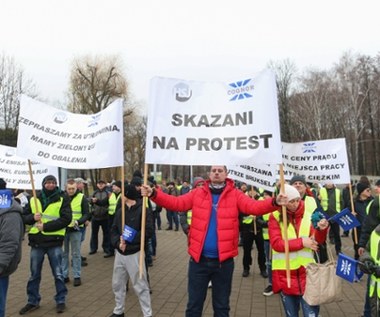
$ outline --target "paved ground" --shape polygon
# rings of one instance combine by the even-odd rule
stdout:
[[[155,317],[183,317],[187,299],[186,289],[188,256],[186,250],[186,237],[182,232],[166,231],[157,231],[158,245],[157,257],[150,271],[151,285],[153,290],[152,299],[153,312]],[[99,252],[94,255],[88,255],[89,237],[88,231],[86,240],[83,246],[83,255],[87,256],[89,265],[82,270],[82,284],[79,288],[68,284],[67,310],[58,316],[81,316],[106,317],[112,314],[114,303],[114,298],[111,287],[113,258],[103,258],[103,253]],[[239,317],[255,316],[262,317],[275,317],[284,316],[279,296],[263,297],[262,292],[266,285],[266,280],[260,276],[256,264],[252,275],[246,278],[242,278],[242,249],[235,261],[235,268],[231,301],[231,311],[230,316]],[[361,315],[364,301],[365,282],[351,284],[343,281],[344,298],[342,302],[321,306],[321,316],[326,317],[356,317]],[[29,255],[30,249],[25,238],[23,252],[23,258],[18,270],[11,277],[7,308],[7,317],[19,316],[18,310],[26,304],[26,285],[29,274]],[[55,316],[55,303],[53,298],[55,291],[48,261],[46,259],[41,286],[42,301],[40,308],[27,316]],[[142,316],[136,296],[131,290],[127,295],[126,304],[126,316],[135,317]],[[209,290],[203,315],[209,317],[213,316],[210,299],[212,290]],[[344,251],[347,255],[352,255],[352,239],[343,237]]]

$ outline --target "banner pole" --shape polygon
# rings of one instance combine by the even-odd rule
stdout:
[[[352,212],[351,212],[356,218],[356,213],[354,207],[354,203],[353,199],[352,190],[351,181],[349,184],[349,188],[350,200],[351,208]],[[354,232],[354,242],[357,246],[358,243],[358,240],[357,227],[353,228]]]
[[[35,206],[36,214],[41,212],[38,210],[38,206],[36,193],[34,181],[33,175],[31,162],[29,158],[28,161],[29,175],[30,179],[32,188],[32,193]],[[42,220],[38,221],[41,222],[41,221]]]
[[[143,198],[142,207],[142,211],[141,230],[141,234],[140,253],[139,274],[140,278],[142,278],[143,272],[143,265],[145,265],[145,248],[144,250],[145,244],[145,238],[146,214],[146,210],[148,202],[148,197],[144,196]],[[143,178],[144,176],[143,184],[147,186],[148,170],[148,164],[144,163],[144,169]]]
[[[283,232],[284,237],[285,253],[286,272],[287,284],[288,288],[292,287],[291,286],[290,271],[289,252],[288,229],[286,206],[282,205],[283,226],[284,229]],[[284,185],[285,185],[284,175],[283,164],[280,164],[280,194],[284,194],[285,190],[283,189],[285,189]]]
[[[125,194],[124,196],[125,190],[125,184],[124,167],[124,163],[121,167],[121,223],[122,235],[124,231],[125,219]]]

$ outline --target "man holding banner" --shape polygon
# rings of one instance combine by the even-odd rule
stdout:
[[[41,297],[39,292],[41,279],[42,267],[45,255],[47,254],[55,283],[56,291],[55,299],[57,313],[62,313],[66,308],[65,304],[67,291],[64,281],[61,263],[62,263],[62,246],[65,236],[66,228],[70,223],[72,219],[72,213],[68,196],[57,187],[57,180],[53,175],[48,175],[43,180],[41,193],[35,198],[31,198],[30,203],[25,210],[24,223],[32,226],[29,232],[29,245],[31,246],[30,261],[31,274],[27,286],[28,303],[19,311],[20,315],[30,312],[39,308]]]
[[[186,317],[198,317],[202,315],[204,301],[206,297],[209,281],[212,281],[212,298],[214,315],[220,317],[228,317],[230,309],[229,303],[234,267],[234,258],[238,253],[239,221],[238,222],[239,211],[247,214],[260,215],[278,210],[280,205],[287,203],[286,195],[280,194],[277,198],[257,201],[252,199],[236,188],[233,181],[227,177],[227,170],[225,166],[211,166],[209,178],[202,187],[198,187],[186,194],[178,197],[171,196],[148,186],[144,185],[141,191],[142,195],[148,197],[161,206],[172,210],[183,211],[192,210],[192,223],[190,227],[188,252],[190,255],[188,275],[188,300],[186,312]]]

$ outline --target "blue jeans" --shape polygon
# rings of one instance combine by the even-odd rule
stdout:
[[[80,227],[81,237],[81,243],[85,240],[86,232],[86,226],[82,226],[84,227]]]
[[[270,245],[270,241],[268,240],[264,240],[264,245],[266,260],[266,265],[268,277],[268,281],[269,285],[272,285],[272,269],[271,256],[270,252],[271,250]]]
[[[4,317],[5,316],[6,302],[7,292],[9,284],[9,276],[3,276],[5,277],[0,277],[0,317]]]
[[[47,254],[52,272],[54,277],[56,290],[56,294],[54,298],[57,304],[61,303],[65,303],[65,299],[67,294],[67,289],[65,285],[63,276],[62,271],[62,247],[32,247],[30,255],[30,262],[31,276],[28,281],[27,286],[28,303],[34,305],[38,305],[41,299],[39,292],[40,285],[41,279],[41,272],[44,259],[46,254]]]
[[[173,221],[176,228],[177,230],[179,227],[179,220],[177,212],[172,211],[168,210],[167,211],[167,219],[169,224],[169,228],[173,228]]]
[[[298,295],[286,295],[281,292],[281,297],[285,312],[286,317],[298,317],[299,315],[300,306],[302,306],[303,316],[306,317],[318,317],[320,308],[320,306],[311,306],[307,304],[304,300],[301,295],[297,296]]]
[[[71,248],[72,265],[73,273],[73,278],[80,278],[81,274],[81,254],[80,252],[82,231],[67,231],[65,237],[64,244],[64,248],[62,260],[62,273],[64,278],[67,278],[69,275],[69,253]]]
[[[221,263],[216,259],[208,259],[201,257],[200,261],[198,264],[190,257],[188,272],[188,300],[186,312],[186,317],[198,317],[202,316],[204,302],[206,298],[209,280],[212,280],[212,302],[215,317],[228,317],[230,309],[229,301],[231,292],[232,279],[234,268],[234,260],[231,258]]]

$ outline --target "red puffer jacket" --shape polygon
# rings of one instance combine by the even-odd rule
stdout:
[[[306,278],[306,269],[302,266],[296,270],[290,270],[290,289],[287,285],[286,270],[272,270],[272,275],[273,289],[274,293],[282,292],[287,295],[303,295],[305,290]],[[271,247],[277,252],[285,252],[285,243],[282,236],[280,224],[273,215],[270,215],[269,222],[269,234]],[[301,199],[299,206],[295,212],[287,211],[288,224],[294,224],[297,236],[298,236],[302,219],[304,215],[305,207],[304,203]],[[316,241],[321,244],[325,242],[328,229],[322,230],[315,230],[311,224],[310,232],[310,236],[314,235]],[[289,240],[289,252],[296,251],[303,249],[302,237]]]
[[[235,188],[232,179],[226,179],[226,185],[219,199],[217,210],[217,225],[218,239],[219,261],[222,262],[230,258],[237,256],[238,252],[239,221],[238,216],[240,211],[247,214],[262,215],[277,210],[279,207],[273,203],[272,199],[263,200],[257,201],[252,199],[241,191]],[[188,253],[193,257],[196,262],[199,262],[203,248],[211,214],[212,204],[212,196],[209,187],[210,181],[206,181],[204,186],[196,188],[184,195],[176,197],[168,195],[161,191],[157,191],[155,197],[151,199],[157,204],[170,210],[181,211],[192,210],[192,220],[189,233],[189,244]]]

